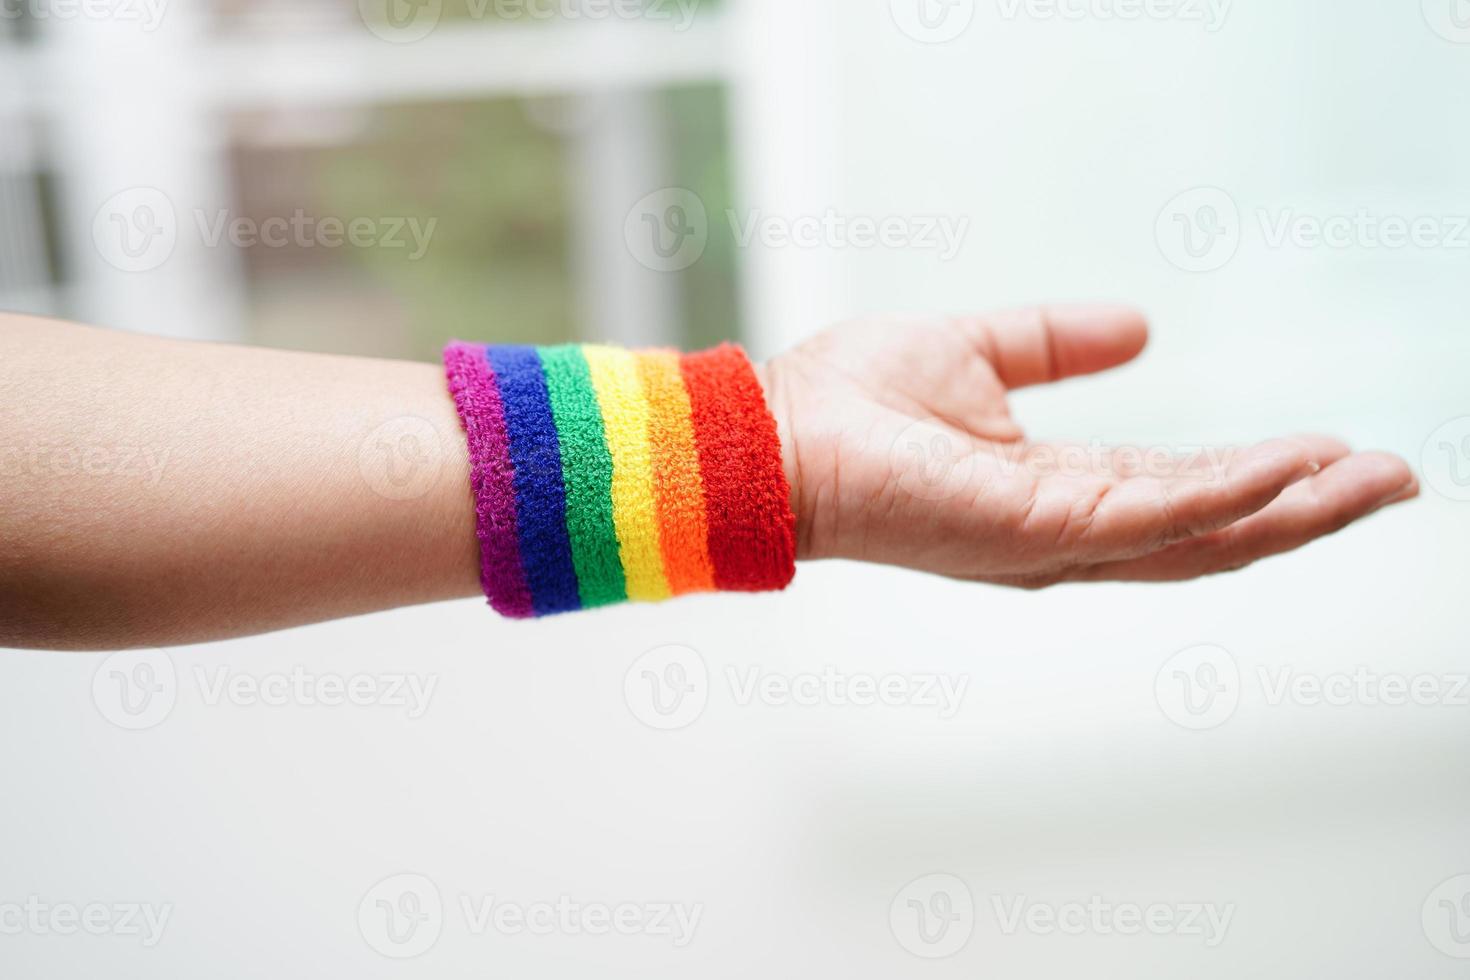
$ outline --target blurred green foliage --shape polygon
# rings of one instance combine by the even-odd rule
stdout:
[[[402,249],[350,247],[251,267],[256,342],[434,360],[445,341],[456,338],[552,344],[599,334],[595,324],[580,324],[571,257],[575,202],[571,196],[565,138],[532,120],[522,99],[498,100],[401,106],[373,110],[366,127],[348,143],[285,150],[291,161],[257,154],[238,166],[237,180],[276,184],[270,209],[304,206],[314,214],[343,216],[389,216],[435,222],[430,249],[416,262]],[[704,346],[739,334],[734,236],[723,216],[732,203],[724,92],[719,86],[694,86],[652,94],[668,142],[670,174],[650,176],[651,186],[665,182],[694,190],[707,203],[712,229],[706,254],[692,268],[672,275],[683,318],[681,345]]]
[[[333,213],[408,216],[437,221],[430,250],[420,261],[409,261],[403,252],[372,248],[354,250],[353,259],[391,289],[403,305],[415,353],[436,355],[444,340],[490,338],[505,342],[554,343],[575,337],[574,298],[568,279],[569,205],[561,140],[530,123],[516,100],[396,108],[380,111],[370,142],[335,149],[323,154],[315,191]]]

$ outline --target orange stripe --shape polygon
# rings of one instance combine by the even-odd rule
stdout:
[[[709,554],[707,517],[689,396],[681,374],[679,355],[674,351],[648,350],[637,353],[639,371],[650,409],[649,424],[653,477],[665,574],[673,595],[714,590],[714,567]]]

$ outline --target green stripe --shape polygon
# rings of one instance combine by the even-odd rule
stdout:
[[[613,516],[612,491],[613,462],[606,443],[604,425],[585,356],[578,345],[539,348],[555,425],[558,433],[566,494],[567,526],[583,607],[590,607],[626,601],[626,583]]]

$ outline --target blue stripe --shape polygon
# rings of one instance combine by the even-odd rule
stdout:
[[[513,467],[521,555],[537,616],[581,609],[579,591],[566,523],[566,500],[559,443],[542,366],[537,350],[524,346],[491,346],[486,351],[503,403]]]

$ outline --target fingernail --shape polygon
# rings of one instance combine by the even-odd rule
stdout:
[[[1287,439],[1279,439],[1263,445],[1257,451],[1264,450],[1254,465],[1263,470],[1277,470],[1288,462],[1294,463],[1295,472],[1303,476],[1310,476],[1320,471],[1321,466],[1311,455],[1307,447],[1293,440]]]
[[[1418,495],[1419,487],[1417,479],[1413,479],[1392,493],[1385,496],[1377,506],[1381,508],[1412,499]]]
[[[1289,441],[1301,454],[1303,462],[1301,469],[1307,476],[1317,475],[1322,469],[1321,463],[1314,457],[1311,447],[1306,442],[1291,438]]]

